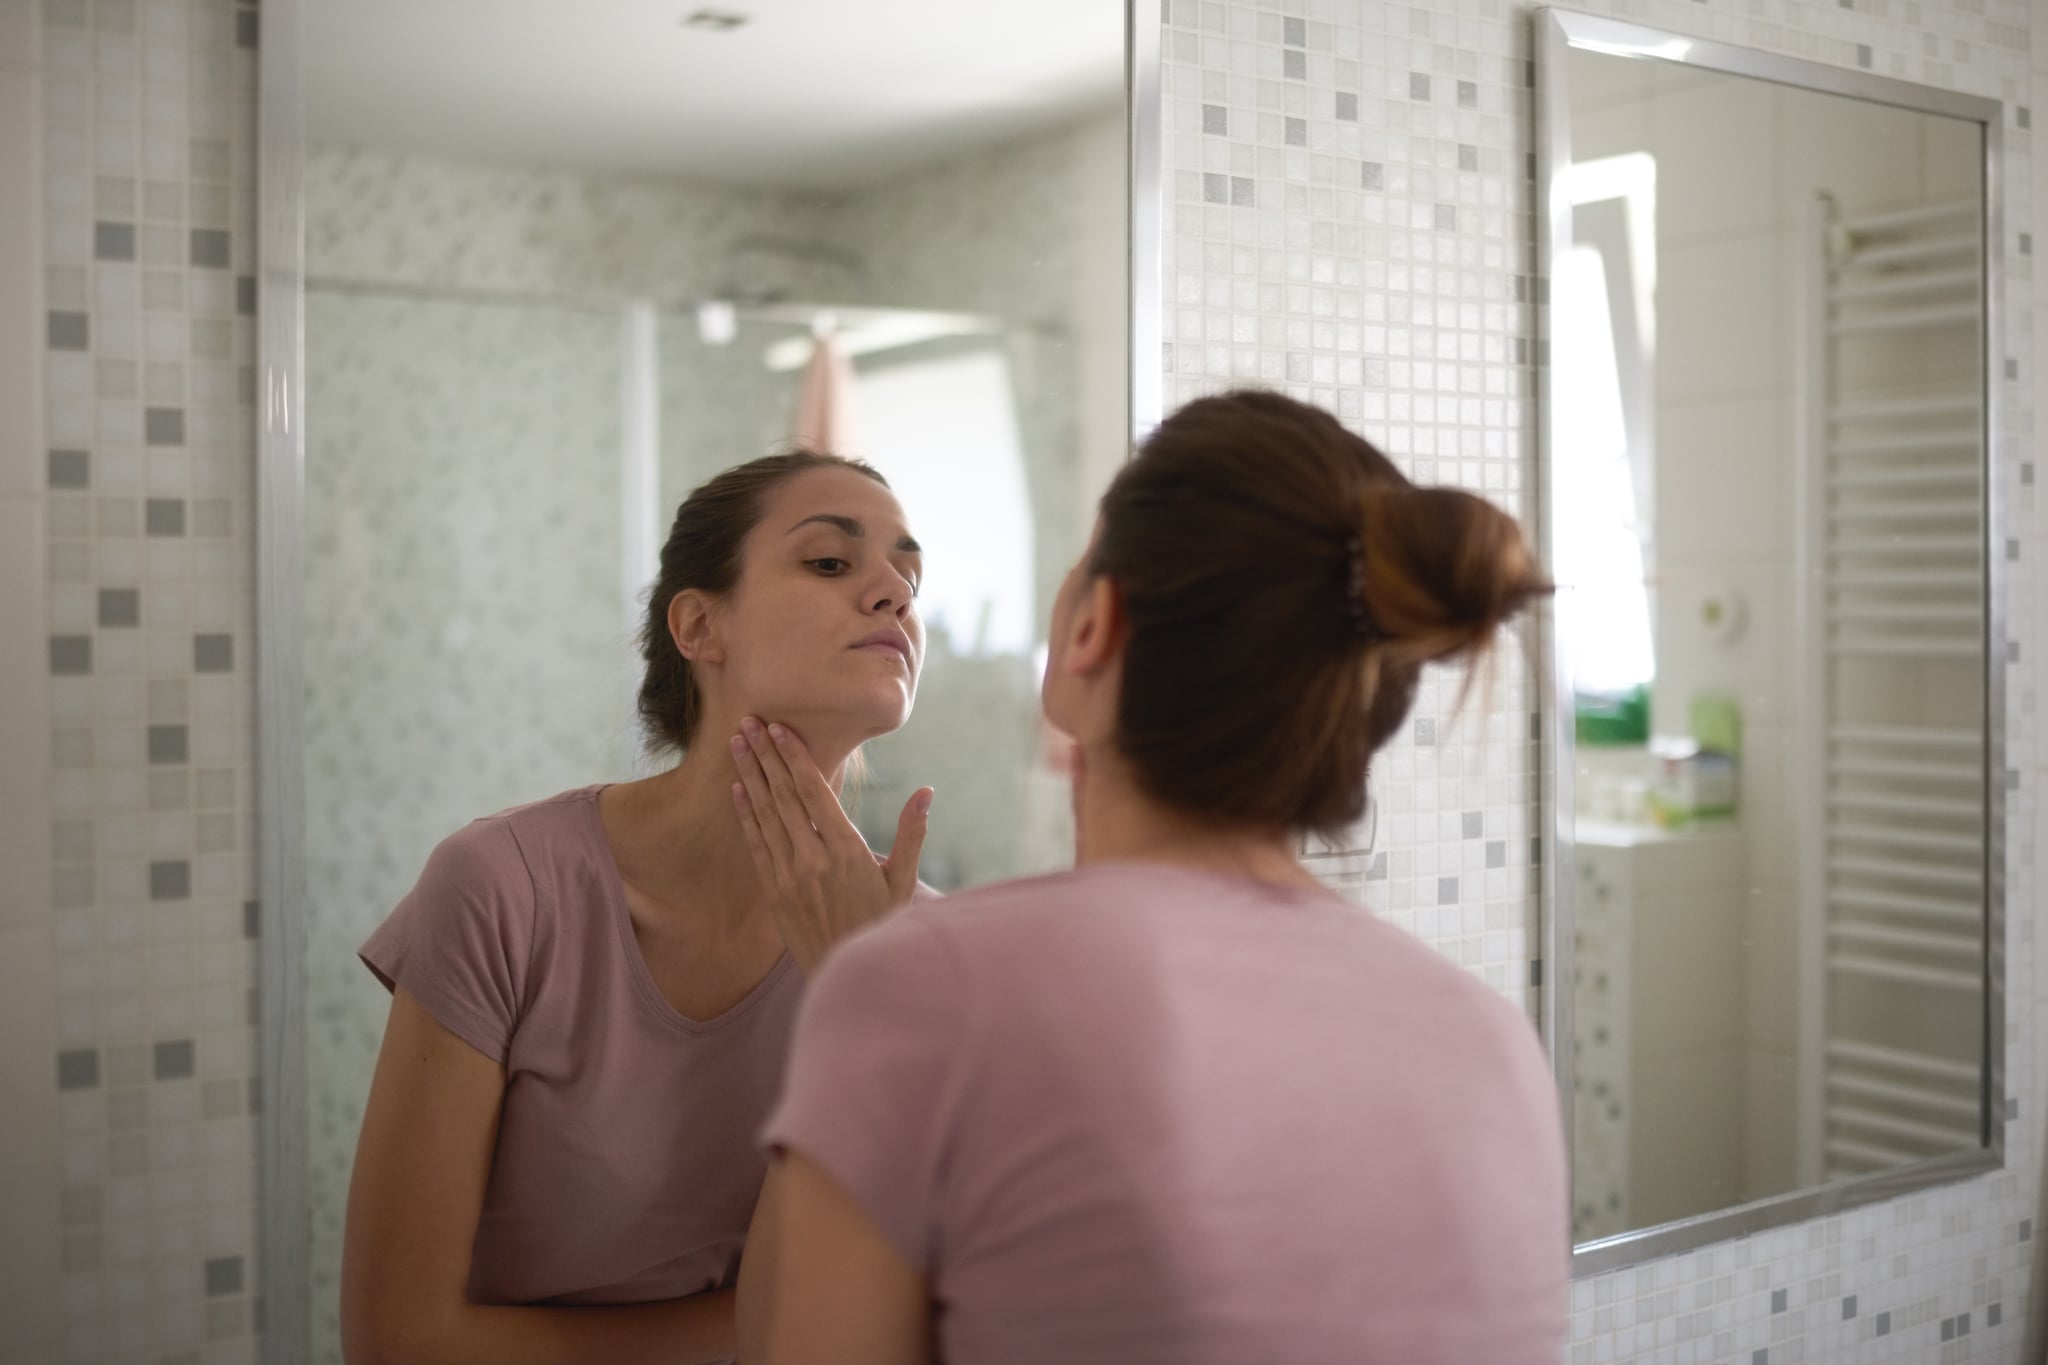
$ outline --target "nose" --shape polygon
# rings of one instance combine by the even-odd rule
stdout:
[[[911,584],[892,564],[883,569],[879,582],[871,586],[866,595],[869,612],[876,614],[890,613],[901,619],[910,609],[914,594]]]

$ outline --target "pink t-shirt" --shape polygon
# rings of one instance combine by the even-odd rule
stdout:
[[[416,885],[360,952],[386,985],[401,984],[446,1028],[506,1068],[507,1081],[490,1179],[473,1248],[468,1290],[471,1301],[495,1304],[620,1304],[674,1299],[732,1283],[766,1167],[753,1142],[778,1090],[803,979],[786,953],[738,1006],[701,1023],[681,1016],[663,998],[636,944],[617,865],[598,815],[595,786],[477,820],[439,844]]]
[[[1565,1346],[1569,1263],[1566,1174],[1554,1081],[1531,1026],[1513,1007],[1418,940],[1324,894],[1169,868],[1109,865],[974,891],[901,912],[839,947],[809,987],[780,1100],[763,1142],[799,1151],[834,1177],[932,1287],[939,1358],[953,1365],[1128,1365],[1282,1361],[1297,1365],[1556,1365]]]

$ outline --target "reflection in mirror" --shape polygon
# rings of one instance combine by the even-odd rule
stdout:
[[[1061,866],[1071,858],[1067,788],[1037,717],[1037,684],[1050,599],[1127,444],[1124,8],[1091,0],[1025,7],[961,0],[891,6],[783,4],[696,23],[685,7],[379,1],[309,7],[304,715],[309,899],[307,985],[313,1359],[338,1360],[336,1277],[350,1162],[389,1001],[354,952],[413,884],[434,844],[475,817],[567,789],[650,772],[633,714],[640,604],[678,502],[717,471],[807,437],[869,460],[890,480],[925,551],[926,661],[910,725],[872,745],[853,817],[879,851],[916,787],[938,789],[922,876],[942,889]]]
[[[1975,122],[1662,61],[1575,49],[1567,57],[1570,163],[1557,168],[1571,242],[1552,262],[1554,556],[1576,744],[1571,844],[1575,1233],[1581,1244],[1978,1147],[1983,1133],[1987,785],[1983,128]]]

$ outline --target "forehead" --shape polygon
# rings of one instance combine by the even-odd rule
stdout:
[[[853,517],[865,523],[871,538],[879,533],[893,540],[909,532],[901,505],[889,489],[867,475],[851,469],[821,468],[806,470],[783,481],[771,490],[764,501],[760,528],[778,539],[805,518],[821,515]],[[829,533],[830,528],[820,525],[815,529]]]

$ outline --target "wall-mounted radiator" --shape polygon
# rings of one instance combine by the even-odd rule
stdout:
[[[1985,878],[1985,583],[1981,220],[1973,200],[1853,218],[1823,194],[1813,204],[1806,234],[1801,461],[1799,650],[1801,671],[1800,1064],[1801,1183],[1851,1177],[1975,1145],[1980,1141]]]

